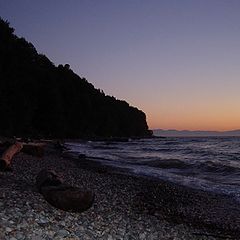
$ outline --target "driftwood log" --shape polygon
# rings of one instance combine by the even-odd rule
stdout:
[[[7,148],[2,155],[2,157],[0,159],[0,170],[8,170],[12,169],[10,167],[13,156],[22,150],[23,146],[23,144],[19,142],[16,142],[16,143]]]
[[[87,190],[83,190],[77,187],[74,187],[64,183],[62,179],[58,177],[58,176],[54,171],[50,170],[43,170],[39,172],[36,178],[36,185],[39,191],[43,196],[45,200],[55,207],[67,211],[82,212],[88,209],[92,206],[94,199],[94,192]]]
[[[17,142],[13,144],[10,142],[3,142],[5,143],[1,143],[1,147],[6,148],[7,148],[2,155],[0,159],[0,170],[5,171],[11,170],[11,163],[12,159],[17,153],[21,151],[27,154],[34,155],[32,156],[42,157],[44,154],[44,146],[47,144],[43,143],[27,143]]]

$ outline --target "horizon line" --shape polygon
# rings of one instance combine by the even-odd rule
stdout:
[[[169,129],[155,128],[151,128],[153,129],[149,129],[153,131],[159,130],[168,131],[180,131],[178,132],[182,131],[197,132],[227,132],[236,131],[240,131],[240,128],[228,130],[191,130],[185,129],[181,130],[175,129]]]

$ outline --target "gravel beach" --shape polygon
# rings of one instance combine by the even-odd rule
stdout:
[[[35,240],[48,239],[104,239],[108,240],[117,239],[204,239],[240,239],[240,204],[229,197],[220,196],[202,191],[195,190],[162,181],[157,181],[119,174],[105,168],[98,167],[80,159],[76,160],[64,155],[49,144],[43,158],[36,157],[20,153],[13,159],[12,172],[0,172],[0,239],[18,240],[23,239]],[[93,207],[82,213],[72,213],[56,209],[46,202],[38,192],[35,186],[35,178],[39,171],[44,168],[53,169],[69,184],[94,191],[95,195],[95,201]]]

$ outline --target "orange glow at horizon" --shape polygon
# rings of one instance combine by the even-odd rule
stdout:
[[[240,129],[240,109],[238,106],[238,102],[240,102],[240,98],[237,93],[232,92],[231,96],[229,93],[225,95],[217,93],[218,94],[202,94],[202,98],[197,94],[176,94],[175,97],[171,95],[171,101],[167,101],[164,99],[169,99],[169,95],[162,98],[160,104],[152,105],[150,101],[141,102],[141,107],[146,114],[148,125],[150,129],[165,129],[188,130],[224,131]],[[180,95],[181,99],[177,100]]]
[[[166,113],[162,112],[163,113],[158,113],[146,112],[147,118],[147,122],[150,129],[165,129],[188,130],[195,130],[218,131],[226,131],[240,129],[240,110],[236,114],[236,109],[234,114],[230,114],[230,111],[225,112],[221,113],[216,110],[211,112],[206,112],[203,116],[201,112],[197,113],[195,112],[189,113],[183,112],[179,114],[171,112]]]

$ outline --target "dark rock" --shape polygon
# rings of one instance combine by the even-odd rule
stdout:
[[[1,159],[0,160],[0,171],[7,171],[11,172],[12,171],[12,167],[11,169],[10,165],[7,164],[6,161],[5,161]]]
[[[51,170],[43,169],[38,174],[36,178],[36,185],[38,189],[39,192],[41,193],[42,188],[45,186],[57,186],[62,184],[62,179],[57,175],[55,171]]]
[[[63,146],[65,145],[60,142],[58,140],[54,145],[55,148],[62,151],[64,150],[68,150],[69,149],[65,146]]]
[[[55,207],[63,210],[68,211],[81,212],[86,210],[92,206],[94,199],[94,195],[92,191],[85,190],[79,189],[81,188],[71,186],[63,183],[54,171],[42,170],[38,175],[36,179],[36,184],[40,192],[49,203]]]
[[[5,161],[1,159],[0,160],[0,170],[3,171],[6,169],[7,165]]]
[[[79,154],[78,157],[80,159],[84,159],[88,157],[84,154]]]

